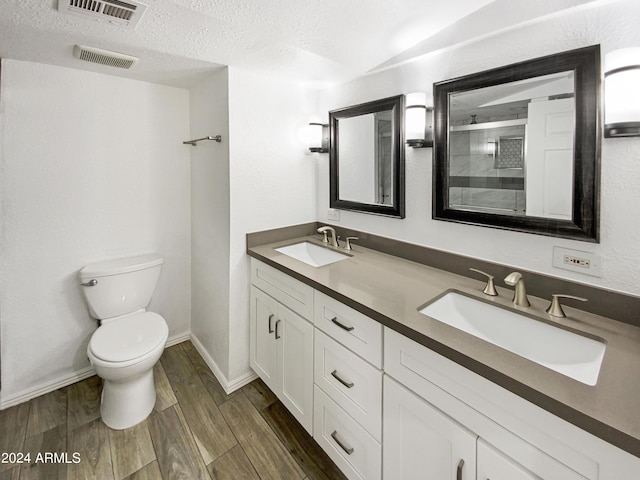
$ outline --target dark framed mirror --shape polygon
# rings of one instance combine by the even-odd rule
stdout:
[[[335,110],[329,112],[330,124],[330,204],[331,208],[357,211],[404,218],[405,194],[404,161],[404,95],[400,95]]]
[[[599,240],[600,85],[600,45],[555,54],[441,82],[435,84],[433,219],[443,220],[595,242]]]

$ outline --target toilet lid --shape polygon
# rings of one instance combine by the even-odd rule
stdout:
[[[109,323],[98,328],[91,338],[89,345],[91,352],[95,357],[108,362],[122,362],[129,361],[147,354],[160,344],[166,341],[168,330],[167,324],[161,316],[152,312],[142,312]]]

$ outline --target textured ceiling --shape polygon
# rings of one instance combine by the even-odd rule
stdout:
[[[286,77],[293,81],[319,85],[341,82],[377,68],[423,54],[430,38],[455,24],[474,11],[480,19],[496,17],[488,8],[516,4],[529,5],[529,0],[195,0],[141,0],[149,6],[136,29],[128,29],[62,13],[57,10],[57,0],[1,0],[0,19],[0,57],[53,64],[183,87],[193,85],[222,65],[235,66]],[[140,61],[129,71],[83,62],[72,57],[73,44],[83,44],[139,57]],[[557,0],[555,4],[581,4],[586,0]],[[478,21],[474,25],[483,24],[490,29],[490,23]]]

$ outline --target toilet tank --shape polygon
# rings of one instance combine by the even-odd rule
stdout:
[[[90,264],[81,269],[79,273],[81,287],[87,301],[91,315],[98,319],[106,319],[123,315],[144,309],[148,306],[156,286],[163,261],[161,257],[154,255],[145,255]]]

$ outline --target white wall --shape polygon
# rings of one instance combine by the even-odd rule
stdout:
[[[228,377],[232,382],[250,373],[248,362],[249,340],[249,259],[246,255],[246,233],[290,225],[315,221],[315,185],[314,174],[316,157],[305,154],[306,147],[300,141],[298,135],[299,129],[310,121],[310,113],[316,113],[315,94],[306,88],[262,75],[235,68],[229,68],[230,180],[230,249],[229,368]]]
[[[77,271],[89,262],[156,251],[166,259],[150,309],[163,315],[170,327],[170,337],[188,333],[190,320],[190,147],[181,144],[189,137],[189,94],[187,90],[45,65],[3,59],[1,94],[1,157],[0,190],[1,197],[0,307],[2,370],[1,400],[4,404],[46,385],[67,379],[88,368],[86,345],[97,324],[88,314],[77,279]]]
[[[637,210],[640,200],[640,139],[602,139],[601,199],[601,243],[595,244],[431,220],[432,178],[432,149],[406,149],[406,219],[402,220],[342,211],[340,223],[352,228],[456,253],[476,257],[636,295],[640,294],[640,223]],[[601,43],[602,58],[609,51],[623,47],[640,45],[640,31],[635,20],[640,18],[640,1],[628,0],[615,2],[598,2],[565,15],[557,15],[475,41],[423,56],[419,59],[321,92],[319,111],[327,111],[397,94],[418,91],[432,92],[432,83],[565,50]],[[603,277],[596,278],[552,267],[552,248],[556,245],[595,253],[603,257]],[[329,203],[329,183],[328,162],[320,162],[317,183],[317,219],[326,222]]]
[[[229,170],[229,140],[228,73],[226,68],[217,72],[211,77],[190,90],[191,138],[201,138],[206,136],[223,135],[221,144],[211,141],[201,142],[191,149],[192,247],[192,312],[191,331],[197,346],[202,348],[215,364],[216,374],[228,375],[229,363],[229,245],[230,211]]]

